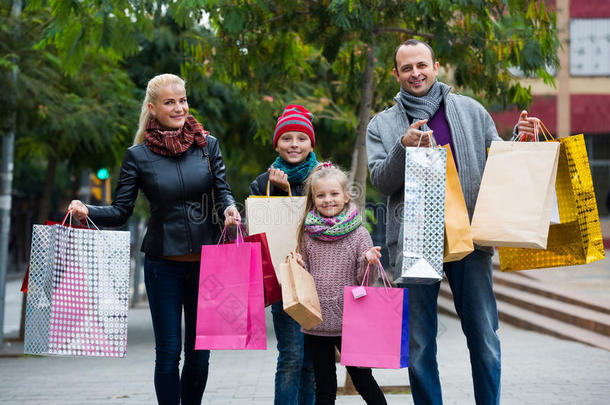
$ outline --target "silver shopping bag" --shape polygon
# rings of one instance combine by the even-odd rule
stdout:
[[[124,357],[126,351],[129,290],[130,242],[129,232],[83,229],[60,225],[34,225],[33,229],[29,273],[24,344],[24,353],[45,355]]]
[[[400,249],[396,262],[397,269],[401,274],[394,282],[410,284],[416,283],[423,284],[431,284],[441,281],[443,273],[444,232],[445,197],[446,187],[446,149],[437,147],[406,147],[405,158],[404,213],[399,242]]]

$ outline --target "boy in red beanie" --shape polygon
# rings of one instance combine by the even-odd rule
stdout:
[[[287,105],[278,121],[273,136],[273,147],[278,152],[278,156],[269,169],[258,176],[250,185],[250,195],[266,195],[269,182],[269,196],[287,196],[289,188],[293,196],[301,196],[305,194],[305,180],[318,162],[313,151],[315,144],[315,134],[312,122],[313,116],[303,105]],[[315,405],[315,388],[313,367],[310,356],[306,355],[304,348],[304,337],[300,325],[284,312],[282,301],[272,304],[273,323],[277,341],[277,348],[279,353],[275,378],[275,405]]]

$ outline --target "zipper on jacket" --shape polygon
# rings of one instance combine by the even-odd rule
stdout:
[[[183,201],[182,204],[183,211],[183,215],[188,236],[188,245],[189,253],[193,252],[192,246],[192,242],[191,233],[189,225],[188,218],[185,201],[186,201],[185,195],[184,182],[183,180],[179,161],[176,161],[177,170],[181,188]]]

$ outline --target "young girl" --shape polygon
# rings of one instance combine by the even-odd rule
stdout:
[[[373,282],[376,278],[376,265],[381,256],[379,247],[374,247],[369,233],[362,225],[362,219],[356,207],[350,204],[350,198],[347,188],[348,179],[345,173],[328,162],[319,165],[313,170],[306,183],[306,212],[298,231],[299,246],[295,255],[296,260],[312,274],[320,300],[323,322],[312,329],[305,331],[305,347],[312,357],[314,369],[316,389],[316,405],[335,404],[337,385],[335,362],[335,346],[340,352],[343,309],[343,287],[359,284],[362,280],[367,264],[375,267],[371,275]],[[347,366],[347,370],[355,387],[367,404],[386,404],[384,395],[374,378],[370,368],[351,367]]]

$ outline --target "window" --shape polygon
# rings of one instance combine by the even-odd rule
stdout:
[[[610,76],[610,18],[602,18],[600,19],[571,19],[570,24],[570,74],[573,76]]]

